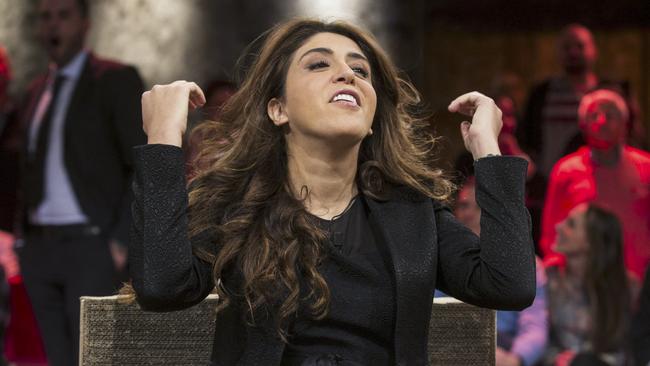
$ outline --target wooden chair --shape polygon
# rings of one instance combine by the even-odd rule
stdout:
[[[136,303],[126,304],[118,297],[81,297],[80,366],[115,365],[167,365],[184,366],[208,364],[212,347],[215,320],[216,316],[215,310],[218,299],[216,295],[211,295],[201,303],[191,308],[177,312],[161,313],[143,312]],[[496,337],[494,311],[480,308],[449,298],[436,298],[433,305],[428,344],[430,365],[461,366],[494,365]]]
[[[496,311],[478,307],[464,303],[454,298],[446,297],[434,299],[430,323],[428,345],[430,365],[468,366],[495,365],[496,333]]]

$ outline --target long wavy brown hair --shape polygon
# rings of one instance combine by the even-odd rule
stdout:
[[[326,236],[305,208],[303,192],[293,192],[288,178],[286,144],[283,129],[274,125],[266,113],[269,100],[283,97],[285,79],[295,51],[312,36],[324,32],[340,34],[355,41],[369,61],[372,72],[372,82],[377,94],[377,108],[373,122],[373,134],[362,141],[359,154],[356,183],[362,194],[375,199],[385,199],[392,187],[405,186],[433,199],[446,200],[454,188],[440,170],[433,167],[432,149],[436,142],[427,132],[429,123],[420,112],[420,96],[413,86],[403,78],[373,37],[355,26],[342,22],[327,23],[308,19],[295,19],[279,25],[262,35],[256,43],[260,45],[256,51],[246,51],[244,70],[239,90],[223,108],[220,120],[202,124],[196,131],[203,137],[196,162],[197,174],[190,183],[189,200],[190,237],[207,233],[214,239],[210,247],[194,248],[197,256],[214,264],[213,273],[223,308],[235,297],[248,306],[248,321],[254,323],[259,314],[271,314],[277,322],[280,335],[285,339],[289,319],[302,306],[317,319],[326,315],[330,298],[328,286],[318,269],[327,252],[325,244]],[[237,277],[234,285],[227,280]]]
[[[623,257],[623,236],[620,222],[616,215],[591,203],[585,212],[585,226],[589,248],[584,282],[590,304],[591,317],[592,321],[591,340],[594,351],[598,353],[618,350],[623,346],[629,324],[632,299]]]

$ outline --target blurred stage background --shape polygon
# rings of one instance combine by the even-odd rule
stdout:
[[[622,0],[611,2],[551,0],[496,1],[410,0],[263,0],[259,1],[227,0],[91,0],[91,31],[88,43],[99,55],[137,65],[148,86],[178,79],[194,80],[203,86],[212,79],[231,79],[235,63],[244,47],[263,31],[278,22],[295,15],[312,16],[327,19],[348,19],[372,31],[422,93],[432,112],[442,110],[451,99],[462,92],[476,90],[489,94],[498,80],[508,82],[518,108],[523,108],[527,92],[533,84],[559,71],[555,41],[558,31],[568,23],[579,22],[592,29],[600,52],[596,72],[606,78],[629,81],[638,98],[647,130],[647,118],[650,113],[650,1]],[[14,74],[11,93],[19,99],[32,78],[44,69],[47,58],[34,38],[36,0],[0,0],[0,42],[7,50]],[[446,136],[442,151],[442,162],[450,162],[462,148],[456,119],[445,112],[436,114],[433,124],[438,134]]]

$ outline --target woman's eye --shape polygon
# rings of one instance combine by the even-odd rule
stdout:
[[[327,62],[323,61],[319,61],[308,65],[308,69],[310,70],[314,70],[326,67],[330,66],[329,65]]]
[[[369,74],[367,70],[365,68],[361,67],[352,67],[352,70],[357,74],[363,77],[363,78],[367,78]]]

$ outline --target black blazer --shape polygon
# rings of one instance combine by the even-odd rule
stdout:
[[[64,162],[74,192],[82,210],[89,218],[91,224],[99,226],[107,236],[126,244],[129,238],[131,193],[130,185],[133,173],[131,148],[147,141],[142,128],[140,99],[144,89],[143,83],[135,68],[114,62],[97,58],[93,54],[89,54],[73,93],[65,119],[64,132]],[[39,99],[46,85],[46,74],[32,83],[21,114],[24,141],[21,178],[25,179],[28,133],[33,115]],[[22,232],[20,226],[26,222],[26,196],[35,193],[21,190],[18,233]]]
[[[396,305],[394,354],[397,365],[427,365],[427,339],[433,292],[437,288],[468,303],[491,308],[519,310],[531,305],[535,295],[535,263],[529,216],[524,206],[525,160],[511,157],[489,157],[476,162],[477,186],[477,202],[483,208],[481,240],[455,220],[450,211],[438,203],[408,189],[395,189],[387,201],[368,200],[371,224],[378,228],[390,250],[395,282]],[[177,147],[165,145],[146,145],[135,149],[135,164],[136,168],[133,235],[129,252],[131,274],[139,303],[144,310],[165,311],[182,309],[200,302],[213,288],[211,265],[192,255],[192,245],[215,251],[210,237],[195,238],[193,244],[187,240],[187,194],[185,186],[182,151]],[[244,322],[247,306],[236,298],[218,314],[212,360],[215,365],[280,365],[285,344],[277,337],[273,321],[266,319],[250,327]],[[221,279],[226,289],[236,289],[239,282],[238,273],[230,273]],[[362,308],[349,310],[363,312]]]

